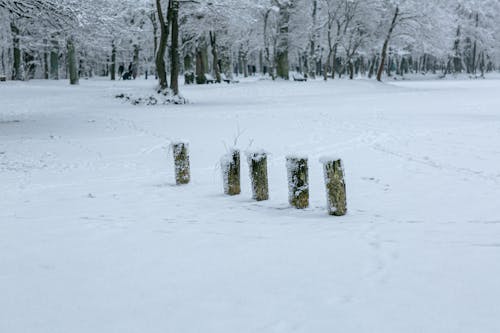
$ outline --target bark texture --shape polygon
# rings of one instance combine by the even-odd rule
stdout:
[[[342,160],[338,159],[337,160],[325,161],[324,164],[324,174],[326,186],[327,196],[327,205],[328,211],[330,215],[338,216],[342,216],[347,213],[346,188],[344,177],[344,172]]]
[[[240,175],[240,163],[241,165],[240,150],[233,150],[221,159],[221,166],[223,178],[224,190],[224,194],[232,196],[241,194]]]
[[[176,183],[178,185],[182,185],[190,183],[190,172],[189,149],[189,144],[180,142],[178,143],[173,143],[172,146],[175,167],[175,171]]]
[[[253,152],[248,155],[248,160],[252,185],[253,199],[257,201],[263,201],[269,199],[268,181],[267,164],[267,154],[263,152]]]
[[[309,192],[308,169],[308,160],[305,158],[288,157],[287,160],[288,185],[289,187],[289,201],[290,205],[298,209],[304,209],[309,207]]]

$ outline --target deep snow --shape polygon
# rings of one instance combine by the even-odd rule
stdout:
[[[74,88],[63,82],[0,83],[0,333],[43,332],[177,332],[500,332],[500,211],[500,80],[403,82],[383,84],[363,80],[334,82],[243,82],[238,84],[183,87],[183,94],[191,101],[190,105],[141,107],[120,103],[113,95],[149,90],[154,81],[115,82],[89,80]],[[242,159],[242,196],[224,197],[219,160],[236,141],[241,151],[263,149],[269,152],[270,202],[252,202],[246,160]],[[322,166],[318,159],[324,155],[342,156],[346,173],[349,215],[341,218],[326,215]],[[309,156],[311,208],[301,212],[288,207],[286,156],[291,154]],[[169,142],[180,139],[190,141],[192,184],[177,188]]]

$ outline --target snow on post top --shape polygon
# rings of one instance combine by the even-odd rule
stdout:
[[[240,150],[235,147],[232,147],[228,149],[227,153],[222,156],[221,159],[221,163],[224,165],[231,162],[233,159],[234,154]]]
[[[338,156],[334,155],[327,155],[320,157],[319,160],[320,163],[325,164],[335,161],[341,160],[342,159]]]
[[[177,140],[172,140],[171,142],[171,146],[182,145],[182,144],[188,146],[190,145],[190,142],[187,140],[175,139]]]
[[[249,150],[251,151],[246,151],[246,153],[248,160],[250,160],[258,162],[267,157],[268,154],[269,153],[264,150]]]
[[[301,159],[307,160],[308,158],[308,156],[304,154],[300,154],[294,153],[296,154],[292,154],[286,155],[286,157],[284,158],[288,159],[292,159],[303,160]]]

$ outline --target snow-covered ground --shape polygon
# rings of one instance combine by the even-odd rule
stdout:
[[[363,80],[334,82],[243,82],[238,84],[182,87],[191,105],[140,107],[124,104],[112,97],[119,92],[147,91],[154,81],[116,82],[90,80],[72,88],[65,82],[0,83],[0,333],[45,332],[123,332],[217,332],[500,332],[500,80],[402,82],[383,84]],[[243,163],[242,196],[224,197],[218,161],[237,138],[239,148],[269,150],[270,202],[252,202],[247,165]],[[340,218],[327,216],[320,156],[341,155],[346,169],[349,215]],[[306,154],[310,157],[311,208],[301,212],[287,207],[286,154]],[[192,184],[176,188],[169,141],[183,138],[191,143]]]

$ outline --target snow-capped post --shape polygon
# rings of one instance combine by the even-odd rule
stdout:
[[[287,159],[287,172],[288,176],[289,196],[289,201],[290,205],[298,209],[306,209],[309,205],[309,194],[308,171],[308,159],[304,157],[288,156]]]
[[[175,170],[176,184],[179,185],[188,184],[190,181],[190,173],[189,150],[189,144],[184,142],[175,142],[171,144],[173,152],[174,162],[175,166]]]
[[[232,149],[228,154],[224,155],[221,159],[221,166],[223,178],[224,192],[226,195],[230,195],[232,196],[241,194],[240,177],[240,151],[236,149]]]
[[[268,180],[267,165],[267,153],[263,151],[256,151],[252,152],[248,152],[247,156],[249,167],[251,181],[252,185],[253,199],[257,201],[269,200]]]
[[[342,160],[338,158],[333,158],[327,157],[320,160],[323,164],[324,168],[324,177],[326,186],[328,211],[330,215],[338,216],[342,216],[347,213],[346,188],[344,177],[344,170]]]

